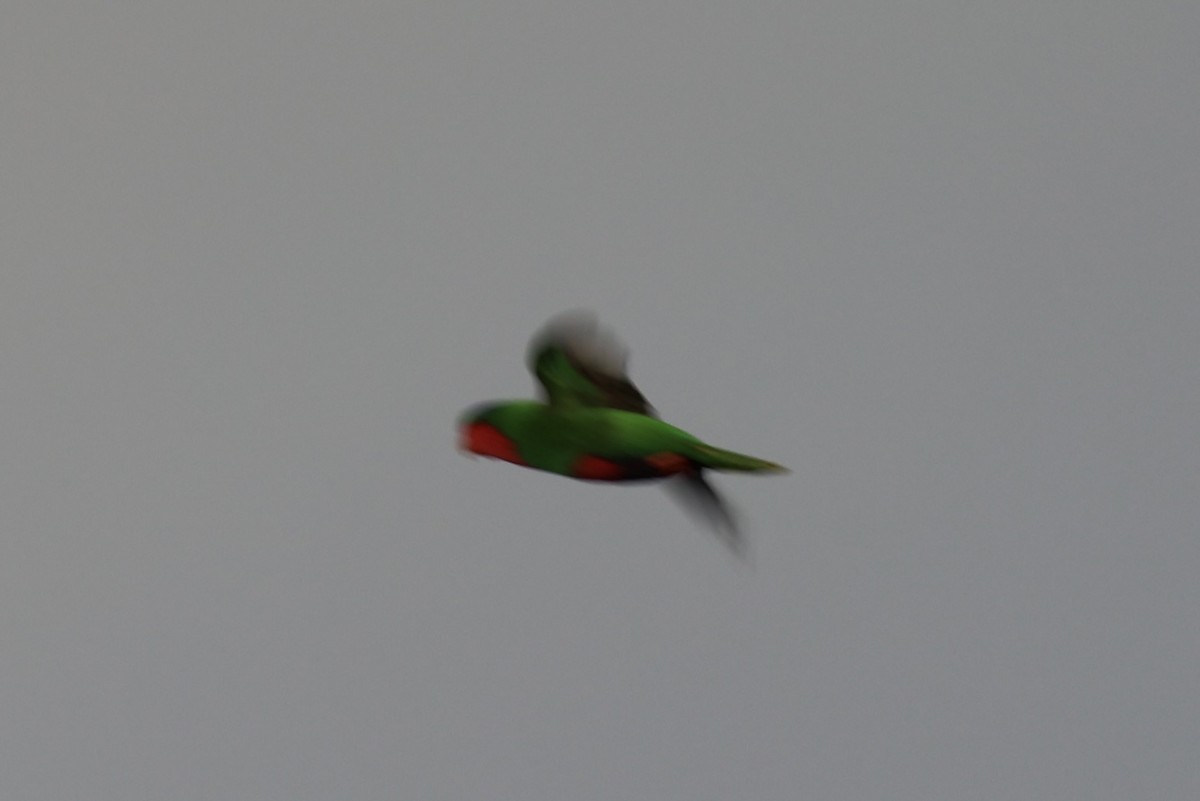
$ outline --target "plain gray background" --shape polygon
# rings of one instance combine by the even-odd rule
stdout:
[[[0,33],[3,133],[0,143],[0,796],[15,801],[81,799],[1194,799],[1200,796],[1200,9],[1192,2],[438,2],[9,3]],[[456,453],[454,417],[475,401],[533,393],[523,362],[526,339],[553,313],[591,307],[633,348],[632,377],[669,420],[719,444],[788,464],[791,476],[716,478],[746,518],[754,565],[741,564],[658,490],[588,485]]]

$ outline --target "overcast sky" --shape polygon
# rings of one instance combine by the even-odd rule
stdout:
[[[887,0],[796,2],[23,2],[7,5],[0,45],[0,797],[22,801],[433,799],[887,799],[1197,799],[1200,785],[1200,6],[1192,2]],[[744,519],[754,558],[742,564],[656,488],[597,486],[458,454],[453,431],[457,412],[481,400],[532,395],[523,349],[546,318],[574,306],[592,308],[632,348],[631,376],[666,418],[716,444],[788,464],[790,476],[717,476]]]

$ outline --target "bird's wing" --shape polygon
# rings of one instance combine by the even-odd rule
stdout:
[[[569,312],[552,319],[532,340],[528,354],[529,367],[541,385],[551,406],[566,408],[578,406],[609,408],[649,415],[654,415],[654,410],[626,375],[627,351],[612,334],[600,328],[594,316],[586,312]]]
[[[687,511],[706,524],[735,555],[746,560],[748,552],[748,541],[740,529],[735,512],[724,499],[706,479],[702,470],[671,477],[663,485]]]

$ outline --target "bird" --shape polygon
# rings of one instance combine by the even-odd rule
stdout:
[[[682,503],[707,521],[721,540],[736,554],[745,555],[746,541],[729,505],[706,478],[706,471],[786,474],[789,470],[770,461],[713,446],[693,435],[662,420],[627,374],[628,350],[587,311],[575,310],[555,316],[533,337],[527,350],[527,365],[540,387],[542,399],[490,401],[470,407],[458,419],[458,447],[467,453],[585,481],[632,482],[665,479],[664,483]]]

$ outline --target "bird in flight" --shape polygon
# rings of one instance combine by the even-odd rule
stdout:
[[[688,506],[707,519],[719,536],[735,553],[744,554],[745,543],[730,508],[704,476],[708,470],[759,473],[786,473],[786,468],[765,460],[711,446],[693,435],[663,421],[626,375],[627,350],[610,334],[601,328],[590,313],[575,311],[554,318],[532,339],[527,356],[528,365],[540,386],[544,400],[513,400],[486,402],[468,409],[459,419],[459,446],[467,452],[582,480],[620,482],[668,479],[666,484]]]

